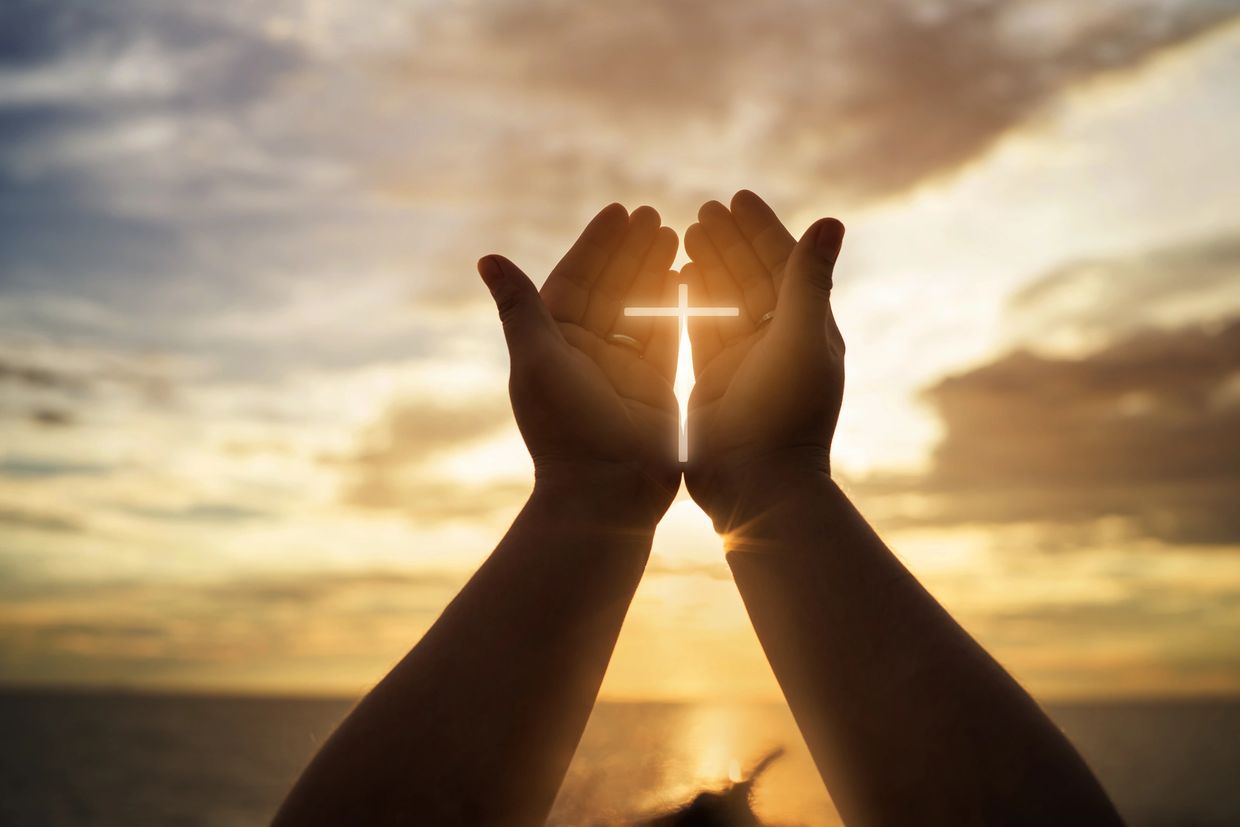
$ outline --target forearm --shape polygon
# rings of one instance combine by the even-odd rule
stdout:
[[[766,485],[770,505],[743,509],[749,516],[726,535],[729,562],[759,637],[810,748],[845,820],[852,825],[920,823],[984,824],[1119,823],[1112,806],[1075,750],[1015,681],[969,637],[894,557],[838,488],[824,475],[807,475],[780,490]]]
[[[307,770],[277,819],[277,824],[408,823],[411,819],[442,824],[539,824],[545,819],[588,717],[625,614],[648,556],[653,527],[617,522],[597,496],[587,502],[571,491],[539,486],[498,547],[421,640],[349,716]]]

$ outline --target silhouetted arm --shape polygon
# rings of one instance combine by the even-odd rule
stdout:
[[[1121,823],[1111,803],[1073,747],[1022,688],[952,619],[892,554],[828,476],[772,469],[773,477],[754,487],[753,498],[740,505],[740,512],[755,515],[727,536],[728,560],[757,633],[800,728],[847,825],[913,824],[1108,825]]]
[[[511,361],[510,394],[516,419],[536,470],[533,494],[498,547],[415,647],[352,712],[306,769],[275,820],[279,827],[310,825],[531,825],[543,823],[589,716],[621,624],[645,564],[655,526],[675,496],[681,476],[675,457],[677,410],[672,386],[677,342],[675,325],[623,325],[622,302],[652,304],[664,290],[678,240],[649,206],[630,213],[616,203],[598,213],[540,290],[511,262],[494,255],[479,261],[479,271],[496,301]],[[619,327],[624,333],[619,342],[606,336]]]
[[[531,825],[544,821],[588,718],[623,619],[647,558],[654,527],[613,523],[616,499],[633,498],[634,491],[553,489],[540,483],[502,542],[411,652],[373,689],[332,736],[303,775],[276,819],[276,825],[344,824]]]
[[[690,462],[684,473],[689,490],[724,536],[730,565],[758,635],[828,787],[849,827],[861,825],[1117,824],[1115,811],[1079,755],[1025,692],[967,635],[891,554],[829,477],[830,449],[844,385],[844,343],[830,304],[833,273],[845,230],[834,218],[815,221],[798,242],[758,196],[742,190],[728,207],[710,201],[686,233],[685,246],[694,263],[681,271],[707,291],[712,304],[740,306],[740,316],[690,326],[697,379],[689,410]]]

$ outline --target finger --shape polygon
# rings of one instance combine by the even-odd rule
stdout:
[[[782,278],[784,266],[796,243],[796,239],[786,228],[771,208],[759,196],[748,190],[741,190],[734,195],[731,204],[731,212],[741,233],[746,239],[756,255],[773,279],[774,288],[777,295]]]
[[[514,364],[526,354],[531,354],[537,345],[559,335],[555,322],[530,279],[519,268],[502,256],[490,255],[480,259],[477,266],[480,275],[494,298],[502,324],[511,360]]]
[[[671,317],[662,317],[654,319],[646,318],[647,322],[654,322],[650,327],[649,339],[645,341],[644,358],[670,383],[674,382],[677,365],[680,340],[678,319]],[[664,271],[662,283],[658,288],[658,304],[666,306],[676,305],[679,280],[675,272]]]
[[[620,204],[614,203],[603,208],[586,226],[576,241],[548,276],[540,292],[552,316],[559,321],[579,323],[588,305],[591,286],[603,271],[614,252],[624,238],[629,225],[628,211]]]
[[[715,248],[740,288],[751,318],[758,319],[775,307],[776,296],[770,273],[760,260],[738,227],[730,211],[717,201],[710,201],[703,205],[699,212],[699,222],[705,229]]]
[[[718,354],[723,349],[723,341],[720,335],[719,324],[730,320],[725,317],[691,317],[687,322],[695,374],[699,374]],[[688,283],[690,296],[709,295],[705,287],[700,270],[693,262],[684,266],[680,272],[679,282]]]
[[[739,307],[739,316],[718,318],[715,323],[719,335],[725,343],[753,332],[755,325],[747,310],[741,289],[724,263],[705,230],[700,224],[693,224],[685,231],[685,248],[696,267],[709,304],[713,306]],[[696,294],[691,286],[690,291],[690,303],[700,303],[701,293]]]
[[[617,313],[608,329],[613,332],[633,337],[643,344],[647,344],[654,326],[666,324],[666,320],[647,316],[625,316],[622,307],[633,306],[654,306],[662,304],[664,289],[678,246],[678,240],[675,231],[663,226],[658,232],[639,273],[632,284],[628,293],[617,308]],[[677,299],[673,291],[671,305],[675,305]]]
[[[601,335],[609,332],[628,292],[660,231],[660,216],[652,207],[642,206],[635,210],[630,217],[627,232],[601,273],[591,286],[588,304],[580,322],[582,326]]]
[[[773,325],[789,330],[798,329],[813,329],[824,324],[834,330],[834,322],[830,312],[830,297],[835,263],[838,257],[844,234],[843,224],[834,218],[823,218],[811,225],[797,244],[789,258]]]

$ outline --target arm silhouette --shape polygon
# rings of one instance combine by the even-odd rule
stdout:
[[[729,564],[762,645],[825,782],[848,825],[951,824],[1120,824],[1114,808],[1077,752],[1023,689],[968,635],[898,561],[830,478],[829,450],[843,392],[843,340],[831,314],[830,291],[844,226],[833,219],[818,220],[797,242],[761,198],[742,190],[728,207],[709,201],[684,236],[691,262],[681,274],[706,292],[712,304],[740,305],[738,319],[696,320],[690,325],[697,382],[689,407],[690,463],[685,472],[687,486],[724,538]]]
[[[624,299],[650,303],[663,296],[678,238],[649,206],[629,212],[614,203],[596,216],[539,291],[513,263],[494,255],[481,260],[478,267],[498,306],[511,359],[510,393],[516,418],[535,465],[534,492],[500,544],[412,650],[354,709],[307,767],[274,820],[278,826],[348,824],[533,825],[545,820],[591,710],[622,622],[647,559],[655,525],[673,499],[681,476],[675,460],[677,409],[671,384],[676,352],[674,326],[633,325],[618,317]],[[606,341],[613,328],[645,345],[645,359],[632,348]]]

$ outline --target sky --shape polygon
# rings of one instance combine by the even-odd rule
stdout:
[[[0,682],[302,693],[359,693],[412,645],[499,538],[528,493],[532,474],[506,401],[506,351],[490,299],[473,270],[479,255],[502,252],[532,274],[546,274],[593,212],[608,202],[656,206],[669,226],[684,229],[702,202],[747,187],[766,197],[795,233],[827,214],[848,225],[833,301],[848,346],[846,394],[832,460],[841,482],[907,565],[1011,671],[1043,699],[1240,692],[1240,95],[1240,2],[1217,0],[1015,0],[835,2],[407,2],[160,0],[12,0],[0,8]],[[602,692],[609,699],[778,699],[778,693],[706,518],[683,492],[665,518]]]

